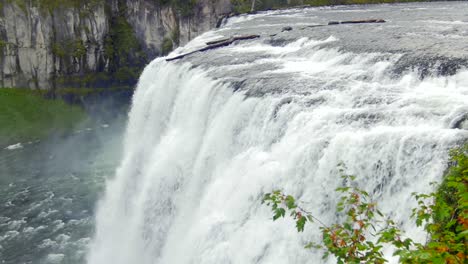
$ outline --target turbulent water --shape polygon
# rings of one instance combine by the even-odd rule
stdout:
[[[446,3],[358,6],[285,10],[232,18],[219,29],[206,33],[168,56],[175,56],[204,46],[205,42],[235,35],[260,34],[260,38],[192,55],[177,61],[167,62],[162,58],[156,59],[146,67],[140,79],[129,116],[122,158],[115,176],[107,182],[93,224],[89,202],[98,192],[91,182],[104,179],[95,169],[105,163],[100,154],[94,166],[79,166],[89,170],[78,182],[72,174],[57,183],[58,175],[23,181],[20,186],[29,186],[35,183],[54,193],[50,201],[61,201],[27,214],[35,206],[34,196],[28,196],[21,210],[8,209],[8,218],[0,218],[0,262],[7,263],[59,263],[120,264],[139,263],[321,263],[321,253],[303,249],[304,242],[320,240],[319,230],[310,224],[303,233],[297,234],[292,220],[284,219],[272,222],[270,209],[261,204],[262,194],[278,188],[295,196],[323,222],[332,223],[338,219],[334,207],[338,198],[334,189],[342,184],[338,164],[345,164],[347,173],[356,175],[359,186],[369,191],[382,209],[396,220],[408,234],[422,240],[425,236],[409,219],[414,203],[410,193],[431,191],[430,181],[440,181],[447,164],[447,150],[468,140],[468,46],[468,2]],[[381,18],[387,23],[326,26],[318,26],[332,21]],[[11,179],[2,183],[11,194],[0,196],[5,205],[23,189],[8,185]],[[75,208],[57,198],[87,193],[72,200],[78,203]],[[52,210],[47,220],[28,221]],[[15,150],[4,150],[4,163]],[[84,219],[86,223],[74,228],[77,219]],[[281,32],[284,26],[291,26],[294,30]],[[95,237],[88,242],[94,225]],[[29,237],[29,230],[38,233]],[[43,225],[48,231],[38,230]],[[114,167],[108,165],[106,173]]]
[[[95,125],[76,130],[65,138],[52,137],[41,141],[25,142],[14,144],[6,148],[0,146],[0,264],[42,264],[65,263],[84,263],[88,245],[91,239],[94,222],[93,218],[96,200],[103,187],[105,177],[112,176],[120,159],[122,135],[125,123],[105,116]],[[113,109],[116,113],[116,108],[106,104],[107,109]],[[92,110],[95,115],[98,109]]]
[[[262,194],[278,188],[297,197],[324,222],[331,223],[338,218],[333,209],[338,197],[333,190],[341,184],[338,163],[345,164],[348,173],[356,175],[358,184],[370,192],[383,210],[396,219],[409,235],[422,239],[425,235],[408,220],[414,203],[410,193],[431,191],[430,182],[440,180],[447,163],[447,150],[467,139],[466,124],[459,121],[468,112],[468,72],[463,66],[467,49],[451,50],[467,40],[468,16],[459,11],[468,7],[466,3],[331,8],[281,11],[243,17],[229,21],[222,29],[207,33],[170,55],[191,51],[207,41],[237,34],[260,33],[261,38],[191,56],[172,63],[159,58],[147,66],[140,79],[129,117],[123,159],[114,179],[107,184],[106,193],[98,208],[95,238],[90,247],[88,263],[320,263],[320,253],[302,249],[305,241],[320,239],[318,230],[310,226],[303,235],[295,232],[292,220],[271,221],[271,211],[260,203]],[[348,25],[309,27],[330,20],[366,19],[372,17],[387,19],[386,24]],[[283,25],[291,25],[294,31],[280,32]],[[401,38],[388,37],[387,32],[402,34]],[[418,49],[421,38],[425,45]]]

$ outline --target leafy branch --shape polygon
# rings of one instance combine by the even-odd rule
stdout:
[[[413,210],[413,217],[418,227],[422,226],[429,236],[425,244],[418,243],[409,238],[405,237],[394,221],[387,217],[379,210],[366,191],[352,186],[342,186],[336,189],[341,196],[337,205],[337,212],[345,215],[344,221],[327,225],[309,211],[301,207],[293,196],[285,194],[279,190],[264,194],[262,202],[271,207],[274,221],[283,218],[287,214],[295,220],[297,231],[303,233],[306,223],[318,223],[323,238],[320,243],[310,242],[304,247],[324,250],[323,258],[333,255],[339,263],[384,263],[388,261],[384,256],[383,249],[390,246],[394,248],[393,255],[398,257],[401,263],[465,263],[468,245],[468,145],[465,146],[451,151],[451,168],[436,192],[428,194],[422,194],[412,193],[419,206]],[[343,175],[344,182],[352,183],[356,177],[349,175]]]

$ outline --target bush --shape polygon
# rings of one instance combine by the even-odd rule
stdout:
[[[167,37],[166,36],[163,40],[161,47],[161,51],[162,55],[166,55],[173,50],[173,43],[171,39]]]
[[[263,202],[270,206],[273,212],[273,221],[283,217],[287,214],[295,220],[297,232],[303,232],[306,223],[319,222],[323,240],[319,243],[309,242],[305,248],[315,248],[324,250],[324,258],[332,255],[336,257],[338,263],[386,263],[382,250],[386,246],[394,246],[394,256],[398,256],[401,263],[466,263],[466,250],[468,246],[468,144],[463,147],[451,151],[451,165],[447,174],[436,192],[428,194],[412,194],[418,202],[418,208],[413,209],[413,216],[418,226],[423,226],[430,238],[428,242],[424,244],[416,243],[410,238],[403,239],[403,233],[393,221],[381,213],[377,208],[377,204],[371,200],[368,193],[350,185],[340,187],[336,191],[341,194],[340,201],[337,205],[337,213],[345,212],[347,218],[342,222],[329,225],[323,223],[311,213],[299,206],[294,197],[284,194],[279,190],[264,195]],[[344,182],[349,182],[355,179],[355,176],[343,175]]]

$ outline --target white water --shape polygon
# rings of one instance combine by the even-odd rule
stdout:
[[[282,67],[267,73],[272,75],[288,73],[304,80],[304,88],[286,87],[281,93],[267,94],[260,97],[245,97],[248,88],[234,93],[229,85],[210,77],[210,73],[221,70],[192,68],[190,64],[167,63],[160,59],[153,61],[143,72],[133,100],[125,143],[125,155],[114,179],[107,184],[106,193],[98,208],[96,233],[88,258],[89,264],[168,263],[320,263],[321,253],[303,249],[304,242],[320,239],[318,229],[311,225],[301,235],[296,232],[292,220],[286,219],[272,222],[270,209],[260,203],[263,193],[279,188],[303,201],[303,205],[326,223],[336,221],[334,209],[337,199],[334,189],[341,184],[337,164],[343,162],[351,173],[357,175],[359,185],[373,194],[381,209],[397,219],[410,236],[423,239],[425,235],[408,220],[415,203],[411,197],[411,192],[427,192],[431,190],[430,182],[440,180],[447,163],[447,150],[468,137],[467,130],[450,129],[450,123],[468,109],[468,71],[461,71],[455,76],[419,79],[412,72],[394,79],[387,76],[386,71],[395,60],[378,61],[375,54],[359,55],[323,49],[297,54],[307,40],[299,40],[296,44],[283,47],[259,48],[277,56],[273,60]],[[228,52],[249,53],[264,45],[256,43],[226,48]]]
[[[446,150],[458,140],[466,136],[466,131],[447,129],[447,123],[457,110],[468,105],[468,85],[467,72],[448,78],[435,79],[419,82],[407,76],[392,83],[371,83],[372,89],[359,85],[327,95],[327,102],[317,107],[304,107],[303,102],[316,98],[317,94],[292,99],[291,103],[285,104],[283,98],[291,98],[289,94],[246,99],[242,93],[233,93],[230,88],[209,79],[200,71],[156,60],[145,71],[141,78],[130,115],[125,146],[125,156],[114,180],[109,183],[97,217],[97,233],[89,258],[90,263],[312,263],[320,258],[318,254],[302,249],[305,240],[317,238],[318,231],[311,227],[303,234],[297,234],[291,221],[287,220],[272,222],[270,210],[260,204],[262,194],[278,187],[298,197],[325,222],[334,221],[333,206],[337,200],[333,191],[340,183],[336,165],[343,161],[352,173],[357,174],[360,185],[371,191],[377,188],[376,195],[382,208],[398,219],[407,219],[414,204],[410,196],[411,192],[430,191],[428,183],[439,179],[446,165]],[[356,103],[378,96],[384,103],[356,108]],[[370,126],[368,116],[375,112],[385,117]],[[404,222],[404,227],[411,233],[419,234],[411,223]]]

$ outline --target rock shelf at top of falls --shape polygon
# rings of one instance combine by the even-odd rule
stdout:
[[[447,76],[454,75],[460,70],[468,67],[468,29],[468,21],[465,13],[467,2],[447,3],[425,3],[421,9],[418,4],[383,5],[359,6],[296,9],[266,12],[261,12],[255,15],[231,17],[224,26],[205,35],[202,41],[195,40],[188,45],[175,51],[168,58],[204,47],[206,42],[238,35],[247,35],[258,34],[263,37],[254,41],[249,40],[248,45],[260,48],[260,43],[277,48],[288,47],[292,49],[291,44],[301,38],[306,38],[317,41],[315,48],[321,48],[353,54],[370,54],[379,55],[381,60],[391,59],[395,61],[390,70],[392,76],[401,76],[409,72],[415,72],[421,79],[433,76]],[[268,57],[266,53],[254,48],[241,58],[230,58],[226,50],[233,49],[237,46],[245,48],[246,44],[238,43],[234,46],[230,46],[210,51],[209,57],[210,63],[219,66],[232,64],[232,59],[236,59],[236,64],[257,60]],[[190,60],[191,65],[206,67],[206,54],[196,53],[181,61],[186,62]],[[243,84],[250,82],[253,76],[257,75],[255,70],[251,73],[247,72],[237,79],[237,74],[229,77],[241,88]],[[348,21],[365,20],[368,19],[384,19],[386,23],[366,23],[327,25],[330,21]],[[275,69],[274,63],[268,64],[264,59],[262,64],[256,69]],[[285,26],[290,26],[293,30],[281,32]]]
[[[195,53],[202,52],[218,48],[227,46],[232,44],[235,42],[242,40],[248,40],[258,38],[261,36],[255,34],[254,35],[234,36],[229,38],[225,38],[218,40],[210,41],[206,42],[207,46],[194,51],[175,56],[176,57],[167,58],[166,61],[171,61],[181,59],[187,56]],[[338,21],[330,21],[327,25],[351,24],[377,23],[385,23],[386,21],[382,19],[368,19],[364,20],[360,20]],[[281,31],[281,32],[294,30],[291,26],[285,26]],[[310,27],[327,26],[325,25],[315,25]],[[278,34],[270,34],[271,38]]]

